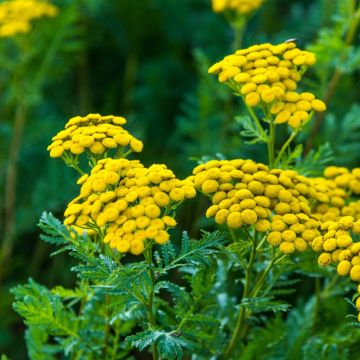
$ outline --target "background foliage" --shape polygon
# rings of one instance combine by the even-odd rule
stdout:
[[[251,147],[237,136],[243,129],[233,118],[244,113],[239,101],[230,96],[228,90],[207,74],[208,66],[231,51],[232,31],[223,17],[212,12],[208,0],[145,0],[139,1],[59,0],[53,2],[60,7],[59,17],[38,21],[30,34],[16,44],[11,40],[0,39],[0,147],[1,233],[4,228],[4,212],[5,173],[9,160],[10,140],[14,130],[14,120],[20,105],[26,105],[25,123],[18,162],[15,233],[12,240],[13,248],[10,260],[3,264],[0,288],[0,350],[14,359],[27,358],[23,336],[24,326],[11,307],[14,295],[8,289],[32,277],[27,286],[37,293],[49,291],[38,283],[50,286],[61,283],[64,288],[58,288],[58,295],[77,298],[83,294],[66,294],[64,289],[73,285],[76,274],[66,271],[75,261],[65,254],[49,258],[52,247],[40,240],[36,224],[43,210],[50,211],[61,217],[67,202],[75,195],[74,174],[60,162],[49,159],[46,148],[52,137],[69,117],[94,112],[124,115],[132,132],[144,141],[146,151],[141,156],[144,163],[164,162],[180,177],[187,175],[198,157],[240,157],[263,161],[265,157],[261,147]],[[245,33],[244,45],[265,42],[281,42],[289,38],[297,38],[300,47],[307,47],[318,55],[318,64],[306,84],[319,98],[324,98],[335,70],[340,72],[341,78],[334,91],[329,109],[320,131],[313,138],[309,127],[302,140],[311,139],[312,163],[305,166],[316,174],[327,158],[337,165],[359,166],[360,96],[356,90],[359,79],[360,49],[357,35],[348,44],[343,41],[349,26],[349,7],[353,1],[306,0],[268,0],[251,20]],[[264,352],[259,352],[258,338],[266,342],[266,358],[314,359],[314,348],[318,349],[316,359],[352,359],[359,355],[359,331],[346,326],[345,319],[349,305],[342,299],[348,295],[339,284],[325,286],[320,299],[313,296],[318,270],[306,268],[306,263],[294,281],[295,294],[284,291],[284,297],[293,307],[288,313],[259,319],[258,333],[241,359],[264,359]],[[187,228],[191,236],[199,236],[200,226],[212,231],[212,224],[200,217],[206,205],[200,201],[190,203],[181,210],[178,229]],[[56,322],[56,304],[35,304],[33,311],[45,311],[50,306],[55,306],[53,315]],[[317,146],[326,140],[330,144],[317,153]],[[69,331],[80,325],[73,322],[69,313]],[[144,345],[134,338],[132,343],[141,349]],[[162,287],[172,294],[177,293],[164,283]],[[166,337],[166,333],[155,334],[158,340]],[[21,297],[21,288],[15,290],[15,297]],[[246,304],[254,310],[262,304]],[[173,349],[181,348],[181,344],[173,344]],[[31,351],[36,352],[36,344],[32,344]],[[64,329],[57,329],[59,337]],[[54,349],[49,349],[47,360]],[[189,311],[185,308],[178,313]]]

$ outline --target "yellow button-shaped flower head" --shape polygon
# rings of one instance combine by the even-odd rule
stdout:
[[[325,266],[329,265],[332,261],[332,258],[330,253],[325,253],[327,252],[323,253],[318,257],[318,264],[321,266]]]
[[[294,252],[295,250],[295,245],[291,242],[285,241],[281,243],[279,247],[280,251],[284,253],[285,254],[290,254]]]
[[[257,221],[255,228],[257,231],[262,232],[267,232],[270,228],[270,222],[268,220],[264,219]]]
[[[170,237],[168,233],[166,231],[162,230],[160,230],[156,236],[155,235],[154,239],[157,244],[162,245],[168,242]]]
[[[138,240],[133,240],[130,245],[130,252],[135,255],[140,255],[144,250],[144,243],[142,241]]]
[[[227,223],[229,227],[235,229],[240,228],[243,224],[242,216],[240,212],[233,212],[229,214],[227,218]]]
[[[356,265],[352,267],[350,271],[350,276],[351,280],[358,282],[360,281],[360,265]]]
[[[352,267],[352,266],[351,262],[347,260],[342,260],[344,261],[340,261],[337,267],[337,273],[341,276],[347,276],[349,273]]]
[[[244,224],[251,225],[255,224],[257,221],[257,215],[253,210],[249,209],[246,209],[241,212],[241,217]]]
[[[251,92],[247,94],[245,98],[245,101],[248,106],[253,107],[257,106],[260,102],[261,99],[259,94],[256,92]]]
[[[146,205],[145,211],[145,215],[151,219],[154,219],[159,217],[161,212],[160,208],[156,205],[155,204],[151,204],[147,206]]]

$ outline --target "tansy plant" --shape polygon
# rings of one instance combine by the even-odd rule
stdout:
[[[326,110],[326,106],[323,101],[316,99],[312,93],[306,92],[297,92],[298,83],[308,68],[316,62],[315,54],[297,48],[295,42],[290,42],[274,45],[267,43],[239,50],[213,65],[208,72],[212,74],[218,74],[219,82],[224,83],[231,87],[236,95],[241,97],[256,126],[257,135],[254,141],[267,143],[268,149],[268,161],[270,167],[278,165],[286,149],[297,134],[311,119],[315,112],[321,112]],[[275,157],[275,148],[276,127],[281,124],[288,124],[292,129],[291,135],[282,148],[277,157]],[[268,132],[265,131],[260,120],[268,124]]]
[[[193,357],[200,359],[240,359],[243,354],[256,359],[256,336],[269,326],[270,312],[286,311],[290,305],[276,299],[291,283],[286,276],[300,270],[305,263],[319,265],[318,275],[328,277],[334,267],[340,277],[348,277],[353,282],[360,284],[360,202],[357,197],[360,193],[360,167],[352,170],[333,166],[327,167],[321,177],[310,177],[283,159],[291,156],[291,142],[311,119],[314,113],[325,110],[325,104],[310,92],[297,92],[297,86],[307,68],[315,63],[315,55],[297,48],[295,42],[286,42],[278,45],[264,44],[237,51],[211,67],[208,72],[218,74],[219,81],[231,87],[237,97],[241,97],[252,119],[247,121],[256,139],[267,144],[268,164],[242,159],[211,160],[197,165],[186,179],[181,180],[163,164],[144,165],[138,160],[128,159],[129,154],[143,151],[143,143],[125,129],[126,121],[123,117],[94,114],[72,118],[54,138],[48,148],[51,157],[62,159],[80,174],[78,195],[67,205],[63,222],[44,212],[39,224],[44,233],[42,239],[70,253],[79,263],[72,268],[78,277],[75,289],[66,289],[60,286],[49,289],[30,280],[28,284],[13,289],[16,298],[14,309],[26,319],[29,357],[33,359],[56,359],[61,352],[68,359],[109,359],[138,358],[138,351],[148,350],[154,359],[177,359]],[[220,228],[212,233],[203,231],[200,240],[191,240],[185,230],[180,242],[170,228],[177,227],[176,210],[181,203],[195,197],[197,193],[209,198],[205,216],[214,220],[213,225]],[[291,130],[290,138],[277,150],[275,136],[279,126],[288,126]],[[275,344],[284,336],[273,334],[271,327],[268,335]],[[358,311],[360,307],[360,287],[354,298]],[[269,345],[269,354],[275,349]]]

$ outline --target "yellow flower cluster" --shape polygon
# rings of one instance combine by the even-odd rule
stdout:
[[[282,216],[278,215],[273,216],[271,220],[271,231],[267,237],[267,241],[273,246],[279,246],[280,251],[286,254],[291,254],[296,250],[303,253],[308,247],[309,242],[310,244],[320,234],[318,230],[319,222],[302,212],[296,214],[288,213]]]
[[[263,2],[263,0],[212,0],[212,7],[214,12],[222,12],[226,10],[230,10],[237,11],[242,14],[246,14],[251,12],[255,10],[261,6]]]
[[[360,168],[354,168],[351,172],[347,168],[331,166],[325,169],[324,173],[324,177],[311,179],[312,184],[315,188],[324,192],[324,194],[317,198],[318,203],[313,212],[315,217],[322,221],[337,221],[344,216],[351,216],[356,219],[360,219],[360,203],[358,200],[349,202],[351,195],[360,195]]]
[[[310,92],[296,93],[297,85],[306,69],[316,63],[315,54],[298,49],[293,41],[280,44],[274,45],[267,43],[259,45],[254,45],[246,49],[238,50],[233,54],[226,57],[209,68],[209,74],[218,74],[219,82],[226,83],[243,98],[248,107],[261,106],[274,115],[276,124],[288,123],[293,128],[297,128],[309,120],[314,111],[326,111],[326,106],[324,102],[318,99]]]
[[[19,33],[26,33],[30,31],[31,27],[31,21],[46,16],[53,17],[57,15],[58,11],[57,7],[45,1],[35,0],[8,0],[0,3],[0,37],[12,37]]]
[[[349,215],[347,214],[341,214],[345,206],[348,196],[344,189],[339,188],[334,182],[322,177],[318,178],[313,178],[310,180],[312,186],[316,189],[318,193],[316,205],[314,206],[313,213],[314,216],[321,221],[336,221],[342,215]]]
[[[69,226],[73,226],[76,230],[89,229],[101,234],[105,234],[103,241],[122,253],[130,252],[136,256],[143,252],[146,240],[153,240],[158,244],[164,244],[170,239],[167,229],[176,225],[176,221],[169,213],[175,204],[195,196],[196,192],[193,185],[190,181],[177,179],[171,170],[167,169],[165,165],[155,164],[146,169],[138,160],[116,159],[107,158],[100,160],[92,170],[90,175],[83,175],[78,182],[81,186],[80,195],[70,202],[64,214],[66,218],[64,223]]]
[[[141,152],[143,147],[142,142],[134,137],[121,126],[126,124],[126,119],[122,117],[109,115],[110,116],[102,116],[99,114],[90,114],[84,117],[78,116],[70,119],[65,126],[65,128],[52,138],[52,143],[48,147],[51,157],[57,158],[67,154],[71,154],[78,155],[87,152],[98,157],[113,149],[128,147],[135,152]]]
[[[341,276],[349,276],[352,281],[360,283],[360,242],[354,242],[351,234],[360,235],[360,220],[356,220],[350,216],[346,216],[337,221],[329,221],[322,223],[321,228],[323,230],[324,234],[315,238],[311,244],[314,251],[321,252],[318,258],[318,262],[320,266],[327,266],[333,263],[337,264],[337,273]],[[356,308],[360,311],[360,297],[358,297],[356,301]],[[360,322],[360,314],[359,312],[358,319]],[[359,283],[358,290],[360,289],[360,285]]]
[[[318,236],[313,240],[311,245],[313,250],[316,252],[322,252],[318,259],[319,265],[324,266],[328,265],[331,263],[346,260],[351,260],[354,254],[351,249],[354,249],[354,246],[350,231],[354,233],[360,233],[360,220],[354,221],[354,218],[350,216],[346,216],[335,222],[333,221],[326,221],[321,224],[321,228],[323,235]],[[339,275],[345,276],[346,274],[342,270],[342,266],[341,264]]]
[[[353,169],[351,172],[344,168],[329,167],[325,171],[325,178],[307,178],[292,170],[269,169],[266,165],[249,160],[237,159],[233,160],[212,160],[196,167],[189,178],[197,189],[205,194],[211,199],[212,205],[207,209],[206,217],[214,217],[216,223],[220,225],[225,224],[231,229],[237,229],[252,226],[254,230],[265,233],[266,239],[271,246],[278,247],[283,254],[290,254],[296,251],[303,252],[309,247],[316,252],[320,252],[318,259],[319,265],[325,266],[333,263],[337,263],[337,271],[340,276],[349,276],[352,280],[360,283],[360,242],[353,242],[353,235],[360,235],[360,201],[354,201],[346,205],[350,191],[356,190],[359,173],[359,169]],[[356,306],[360,312],[360,291]]]
[[[285,253],[291,253],[296,250],[305,251],[309,242],[319,235],[318,229],[320,222],[312,218],[308,199],[315,199],[320,195],[311,185],[310,180],[292,170],[269,169],[266,165],[257,163],[251,160],[235,159],[237,160],[212,160],[207,163],[197,166],[193,171],[194,176],[190,177],[197,189],[210,196],[212,203],[206,213],[206,217],[214,217],[217,224],[227,224],[230,228],[235,229],[248,225],[253,225],[258,232],[268,232],[267,241],[274,246],[280,246],[280,250]]]
[[[332,179],[336,186],[347,190],[356,195],[360,195],[360,168],[355,168],[350,171],[346,168],[342,167],[331,166],[326,168],[324,172],[324,176],[329,179]]]

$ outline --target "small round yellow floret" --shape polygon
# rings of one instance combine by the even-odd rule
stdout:
[[[348,275],[352,267],[352,266],[351,262],[347,260],[342,260],[344,261],[340,261],[337,267],[337,272],[340,276],[344,276]]]
[[[332,258],[330,253],[325,253],[327,252],[323,253],[318,257],[318,264],[321,266],[325,266],[329,265],[332,261]]]

